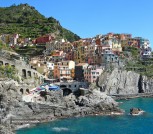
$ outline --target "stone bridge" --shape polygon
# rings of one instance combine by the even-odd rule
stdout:
[[[40,82],[41,83],[44,77],[43,75],[36,71],[37,70],[32,69],[30,65],[25,63],[24,61],[14,59],[12,60],[13,59],[10,60],[3,57],[0,57],[0,65],[5,65],[3,66],[9,65],[15,68],[16,68],[18,75],[22,77],[20,78],[26,79],[30,79],[30,78],[39,80]]]

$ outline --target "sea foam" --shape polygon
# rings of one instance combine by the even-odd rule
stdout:
[[[69,129],[64,127],[54,127],[51,129],[57,132],[65,131],[69,131]]]

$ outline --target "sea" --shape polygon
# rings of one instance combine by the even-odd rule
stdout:
[[[92,116],[75,118],[63,119],[47,123],[37,125],[34,127],[21,129],[16,132],[16,134],[153,134],[153,98],[134,98],[136,99],[125,100],[121,100],[118,102],[122,102],[119,107],[125,110],[125,114],[124,115],[116,116],[115,115],[109,116]],[[145,111],[145,113],[141,115],[137,116],[133,116],[129,115],[130,108],[131,108],[135,107],[140,108]]]

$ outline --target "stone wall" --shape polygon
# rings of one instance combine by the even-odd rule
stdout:
[[[40,84],[38,83],[42,83],[44,76],[38,72],[36,70],[32,69],[30,65],[25,63],[24,61],[16,60],[17,59],[9,60],[3,57],[0,57],[0,61],[1,65],[9,65],[15,67],[17,70],[18,76],[20,76],[20,79],[24,80],[25,79],[30,79],[31,82],[34,82]],[[27,80],[26,81],[27,83]]]

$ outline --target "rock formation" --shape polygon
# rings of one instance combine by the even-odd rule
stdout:
[[[143,113],[144,111],[139,108],[131,108],[130,111],[130,115],[139,115]]]
[[[149,78],[145,76],[141,76],[141,75],[137,73],[132,71],[120,70],[118,70],[117,68],[113,70],[112,73],[104,72],[99,78],[97,82],[97,86],[100,87],[101,91],[106,92],[106,93],[111,95],[114,94],[126,95],[129,94],[146,93],[153,93],[153,79]]]
[[[13,80],[0,80],[0,115],[1,119],[0,132],[2,134],[12,134],[11,129],[15,129],[16,127],[14,121],[19,120],[37,120],[39,121],[48,120],[48,121],[52,119],[69,117],[80,116],[90,115],[97,114],[111,114],[111,112],[122,113],[122,112],[118,107],[118,103],[116,102],[110,97],[103,93],[102,92],[93,90],[88,94],[84,96],[76,97],[75,95],[71,94],[67,96],[63,96],[63,91],[61,90],[48,92],[42,99],[41,103],[34,103],[28,102],[30,103],[24,102],[22,100],[22,96],[20,90],[21,86],[16,82]]]

